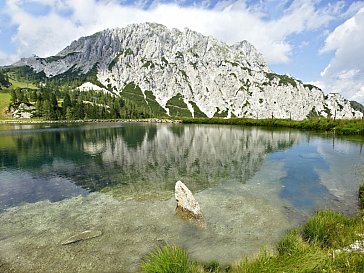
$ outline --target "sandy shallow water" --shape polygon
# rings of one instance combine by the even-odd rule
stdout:
[[[118,200],[108,194],[94,193],[87,196],[80,196],[54,203],[44,201],[12,208],[0,214],[0,271],[19,272],[138,272],[141,259],[157,246],[166,243],[180,245],[188,250],[192,258],[205,262],[217,260],[224,264],[233,262],[243,256],[251,256],[257,253],[262,246],[272,247],[286,229],[294,225],[295,221],[288,221],[287,207],[278,197],[279,185],[263,192],[261,187],[265,187],[282,175],[280,168],[276,166],[275,170],[271,168],[271,179],[267,179],[265,174],[256,175],[248,184],[242,184],[233,182],[207,189],[195,194],[204,214],[206,229],[202,228],[175,215],[175,202],[173,197],[165,201]],[[60,245],[63,240],[86,230],[100,230],[103,234],[99,237],[67,245]]]

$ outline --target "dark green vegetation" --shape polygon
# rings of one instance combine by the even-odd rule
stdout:
[[[4,89],[2,88],[7,88],[11,86],[11,84],[9,80],[8,75],[3,73],[0,70],[0,90]]]
[[[166,246],[155,251],[143,262],[142,268],[145,272],[219,272],[244,273],[279,272],[364,272],[364,254],[357,251],[347,251],[348,247],[357,240],[364,240],[363,236],[364,228],[364,212],[356,216],[349,217],[337,212],[329,211],[321,211],[314,214],[302,227],[289,231],[278,243],[274,252],[269,252],[263,249],[257,257],[250,259],[244,258],[234,265],[228,266],[223,270],[216,261],[206,265],[199,264],[191,260],[183,250],[177,247]],[[362,199],[364,191],[364,184],[359,189],[359,195]],[[174,271],[169,271],[171,268],[176,269],[178,264],[178,270]]]
[[[3,70],[0,70],[0,120],[8,119],[11,118],[11,114],[7,112],[10,104],[11,96],[10,92],[14,90],[21,89],[27,89],[31,88],[36,89],[36,86],[34,85],[25,78],[21,79],[23,80],[18,80],[18,75],[17,75],[13,73],[7,73]]]
[[[224,118],[228,116],[228,111],[220,111],[220,110],[218,107],[217,110],[215,114],[214,113],[214,118],[218,118],[220,117]]]
[[[189,111],[187,107],[187,104],[183,101],[183,97],[179,94],[172,98],[168,101],[166,106],[170,109],[170,115],[173,116],[179,117],[180,116],[190,116]]]
[[[149,117],[147,114],[140,110],[133,104],[128,104],[122,98],[94,91],[86,92],[61,90],[56,88],[45,87],[41,86],[38,90],[22,89],[11,90],[10,107],[14,107],[17,108],[22,103],[27,105],[36,107],[32,117],[42,118],[46,120],[63,120],[86,119],[95,119],[122,118]]]
[[[159,106],[152,93],[147,91],[144,96],[139,87],[131,83],[125,86],[121,96],[115,96],[111,87],[103,87],[98,81],[96,75],[96,66],[86,74],[83,74],[79,71],[72,69],[60,75],[47,79],[43,73],[36,73],[29,68],[25,67],[17,67],[4,70],[1,75],[5,75],[4,79],[10,78],[10,84],[7,88],[3,90],[1,95],[6,106],[1,108],[2,120],[7,107],[17,109],[19,105],[24,104],[29,107],[34,107],[36,110],[30,110],[34,118],[38,118],[46,120],[71,120],[94,119],[115,119],[124,118],[126,119],[139,118],[162,117],[166,115],[165,110]],[[109,93],[105,93],[97,91],[80,92],[76,87],[87,81],[104,88],[108,89]],[[37,86],[31,83],[34,82],[42,82]]]
[[[177,95],[173,97],[167,102],[166,106],[169,110],[169,112],[170,116],[179,117],[191,117],[191,113],[181,94],[177,94]],[[191,104],[194,111],[194,116],[197,117],[206,117],[206,116],[198,107],[194,102],[190,101],[188,102]]]
[[[351,106],[353,109],[364,113],[364,106],[361,104],[355,101],[350,101]]]
[[[130,83],[125,86],[123,91],[121,94],[121,98],[126,102],[132,106],[133,113],[128,113],[131,118],[140,118],[157,117],[166,116],[165,110],[156,102],[155,97],[151,91],[146,91],[144,96],[141,89],[133,83]]]
[[[9,93],[5,93],[0,91],[0,120],[6,119],[10,116],[6,113],[10,102],[10,95]]]
[[[364,210],[364,184],[362,185],[361,185],[359,189],[359,193],[358,198],[359,196],[359,204],[362,210],[363,208]]]
[[[278,127],[282,127],[299,129],[332,132],[337,134],[350,135],[364,135],[364,120],[336,120],[324,118],[315,118],[299,121],[283,119],[253,119],[233,118],[229,119],[217,118],[182,118],[182,123],[207,124],[226,124],[230,125],[253,126],[261,126],[273,128]]]
[[[287,75],[282,75],[274,73],[266,73],[266,75],[269,80],[269,81],[273,81],[275,78],[278,79],[279,83],[277,84],[280,86],[286,86],[290,85],[294,87],[297,87],[297,84],[295,79]],[[311,86],[311,90],[313,87],[315,86]],[[308,85],[307,87],[309,87]]]

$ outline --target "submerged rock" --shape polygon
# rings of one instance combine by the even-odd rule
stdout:
[[[175,197],[177,202],[176,213],[184,217],[197,219],[202,218],[202,215],[199,203],[196,201],[193,195],[186,185],[180,181],[177,181],[175,185]]]
[[[86,240],[98,237],[102,235],[102,232],[98,230],[87,230],[75,235],[74,235],[67,239],[61,242],[62,245],[66,245],[78,242],[84,240]]]

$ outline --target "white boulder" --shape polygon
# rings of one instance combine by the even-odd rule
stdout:
[[[176,209],[177,213],[183,214],[183,216],[188,216],[194,218],[202,218],[202,215],[199,203],[195,200],[194,196],[184,183],[180,181],[177,181],[175,185],[175,198],[177,202],[177,205]]]

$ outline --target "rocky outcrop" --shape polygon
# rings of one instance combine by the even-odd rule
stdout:
[[[98,86],[89,82],[86,82],[84,83],[77,88],[77,90],[81,91],[85,91],[85,92],[93,90],[95,91],[99,91],[104,93],[108,93],[110,92],[106,89]]]
[[[202,218],[202,215],[199,203],[195,200],[194,196],[184,183],[180,181],[177,181],[175,185],[175,198],[177,202],[176,212],[184,217],[198,219]]]
[[[35,107],[32,105],[28,105],[24,103],[22,103],[17,107],[10,107],[9,111],[11,112],[13,117],[16,118],[32,118],[34,114],[35,110]]]
[[[201,112],[208,117],[212,116],[259,118],[288,118],[300,120],[310,116],[317,116],[343,118],[361,118],[364,114],[353,109],[348,101],[338,94],[331,94],[327,96],[318,88],[295,79],[288,75],[279,75],[270,71],[261,54],[246,40],[231,46],[188,29],[181,31],[157,24],[145,23],[130,25],[125,28],[108,29],[73,42],[56,56],[45,58],[35,56],[21,60],[15,65],[32,67],[36,72],[44,72],[48,78],[64,73],[95,73],[96,80],[108,90],[119,95],[129,83],[133,83],[140,87],[146,102],[148,95],[145,91],[151,91],[156,102],[170,115],[171,109],[169,101],[178,99],[183,107],[192,117]]]

